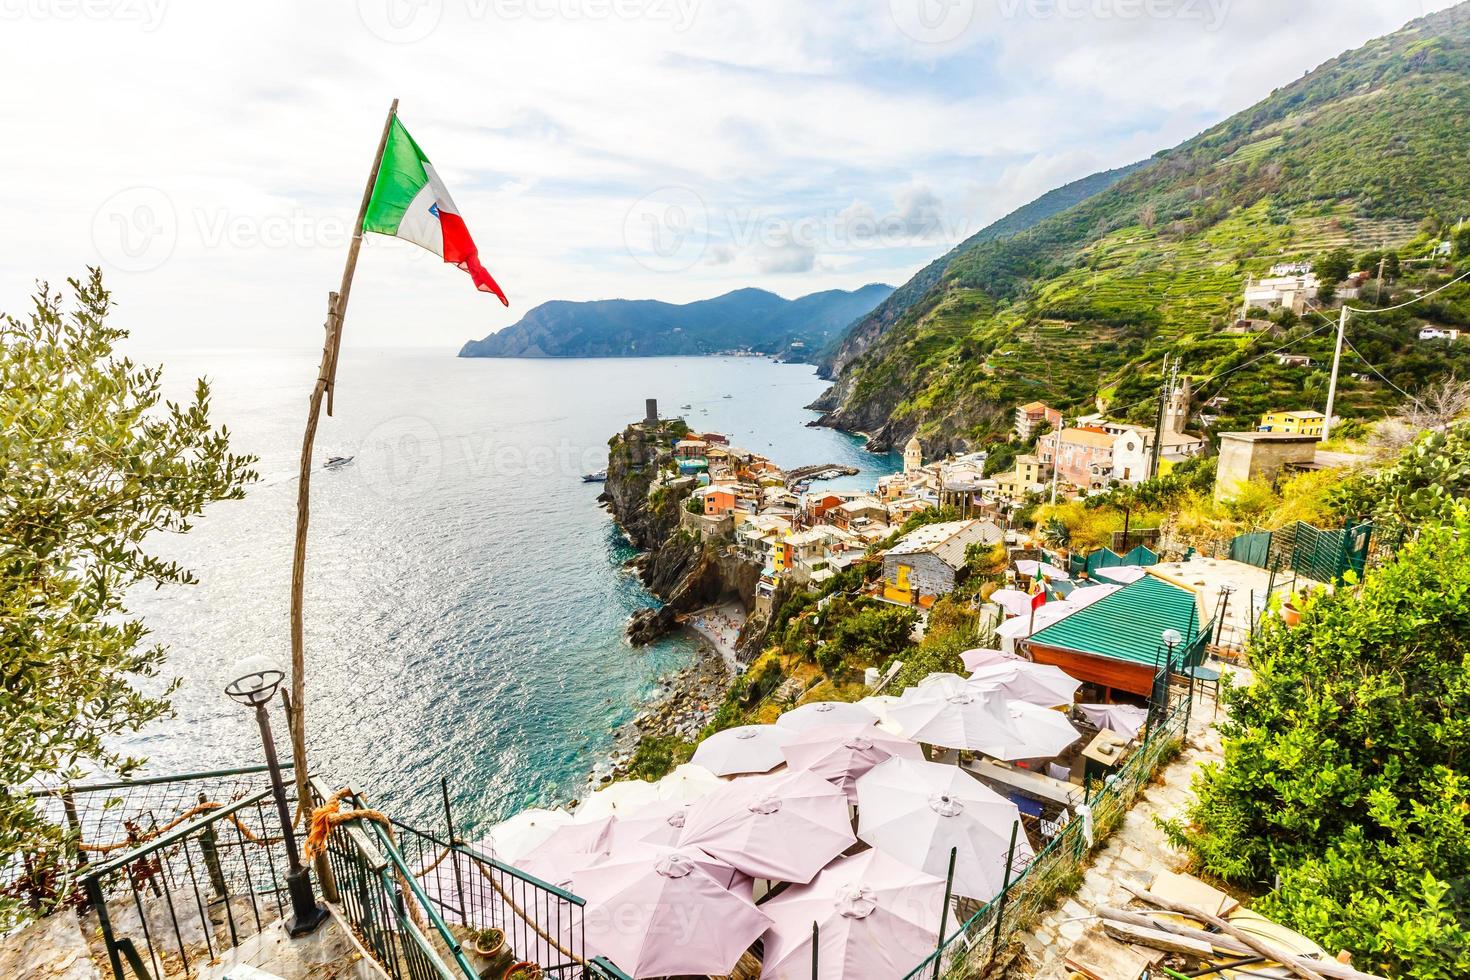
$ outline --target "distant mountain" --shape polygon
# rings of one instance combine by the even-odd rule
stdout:
[[[459,357],[608,357],[710,354],[730,350],[745,350],[797,360],[809,359],[890,295],[894,288],[881,284],[871,284],[854,291],[830,290],[790,300],[760,289],[740,289],[715,298],[680,305],[653,300],[552,301],[535,307],[516,323],[478,341],[467,342],[460,352]]]

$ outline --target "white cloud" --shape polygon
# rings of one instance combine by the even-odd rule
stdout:
[[[158,345],[315,345],[328,289],[335,288],[371,151],[390,98],[400,96],[403,118],[449,184],[489,267],[513,298],[509,312],[471,289],[465,276],[406,244],[368,237],[348,318],[347,343],[452,345],[505,325],[542,300],[647,295],[681,302],[752,284],[792,294],[881,280],[898,284],[936,253],[1058,183],[1141,158],[1243,108],[1320,62],[1446,2],[1409,0],[1198,0],[1221,18],[1101,16],[1091,4],[1135,0],[1073,0],[1082,16],[1045,14],[1030,0],[458,0],[351,0],[329,5],[270,0],[225,5],[196,0],[0,0],[0,61],[8,68],[0,108],[14,143],[0,202],[10,233],[0,245],[0,310],[22,309],[32,280],[79,274],[84,263],[103,261],[123,318],[142,342]],[[627,229],[637,203],[666,188],[698,203],[703,223],[672,264],[642,262]],[[954,37],[915,37],[936,8],[970,15]],[[894,219],[900,235],[865,235],[853,230],[856,218]],[[748,223],[770,234],[740,237]]]

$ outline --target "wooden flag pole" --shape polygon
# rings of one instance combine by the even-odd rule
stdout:
[[[332,398],[343,323],[361,244],[366,213],[369,206],[398,104],[394,98],[384,126],[358,213],[339,290],[330,294],[323,352],[318,376],[309,403],[309,412],[301,451],[290,607],[292,662],[290,709],[294,770],[299,810],[307,810],[309,773],[306,752],[305,717],[305,663],[303,603],[313,447],[324,395],[327,399],[327,414],[332,415]]]

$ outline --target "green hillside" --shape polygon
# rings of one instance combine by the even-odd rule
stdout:
[[[1470,4],[1420,20],[1332,61],[1067,210],[1009,237],[978,242],[950,258],[942,276],[840,374],[826,401],[826,424],[872,433],[878,446],[900,443],[917,431],[930,449],[1002,439],[1015,404],[1038,397],[1071,410],[1107,409],[1123,417],[1147,418],[1164,355],[1180,355],[1204,402],[1219,395],[1224,407],[1208,407],[1216,430],[1248,426],[1266,409],[1318,406],[1326,399],[1324,361],[1330,361],[1335,310],[1279,318],[1269,331],[1243,336],[1224,331],[1238,317],[1247,277],[1263,277],[1276,262],[1319,259],[1330,250],[1345,250],[1354,269],[1393,252],[1400,272],[1370,285],[1356,306],[1401,302],[1450,278],[1445,260],[1430,260],[1431,250],[1470,206]],[[1347,336],[1362,358],[1349,350],[1337,410],[1346,416],[1372,418],[1423,386],[1451,372],[1470,373],[1470,343],[1420,342],[1419,324],[1470,325],[1470,288],[1461,284],[1406,312],[1357,318]],[[1318,362],[1305,368],[1282,365],[1270,353],[1280,347]],[[1464,264],[1465,241],[1451,261]]]

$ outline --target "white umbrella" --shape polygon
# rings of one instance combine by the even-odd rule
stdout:
[[[855,780],[886,759],[896,756],[923,759],[922,753],[914,743],[870,725],[855,724],[809,728],[782,750],[790,769],[812,772],[841,789],[847,794],[850,803],[856,803]]]
[[[626,815],[657,801],[661,796],[654,784],[644,780],[626,780],[613,783],[591,794],[577,809],[574,819],[579,822],[614,816]]]
[[[1112,730],[1130,739],[1135,737],[1147,719],[1148,712],[1147,708],[1124,704],[1078,704],[1078,709],[1089,722],[1099,728]]]
[[[999,625],[996,630],[997,636],[1014,640],[1028,637],[1062,620],[1083,608],[1084,606],[1062,600],[1051,600],[1037,609],[1033,617],[1031,613],[1015,617]]]
[[[1054,758],[1080,737],[1077,731],[1061,712],[1020,701],[1005,702],[1005,710],[1010,722],[1008,727],[995,729],[989,736],[979,739],[973,748],[996,759],[1004,760]]]
[[[907,690],[890,712],[891,719],[903,727],[905,738],[949,748],[979,749],[981,745],[994,743],[997,739],[1012,740],[1019,738],[1019,734],[1011,730],[1003,696],[996,690],[972,685],[954,675],[949,675]]]
[[[1014,660],[976,668],[971,672],[970,682],[996,687],[1008,699],[1049,707],[1071,704],[1081,683],[1056,666],[1035,663],[1023,660]]]
[[[1092,574],[1096,577],[1105,578],[1117,583],[1126,584],[1139,580],[1147,574],[1144,568],[1136,566],[1117,566],[1096,569]]]
[[[609,851],[615,853],[629,846],[640,844],[651,844],[661,846],[675,846],[682,833],[691,803],[677,800],[662,800],[640,809],[632,814],[615,818],[609,831],[607,845]]]
[[[1035,560],[1022,559],[1016,562],[1017,570],[1025,577],[1034,579],[1039,564],[1041,574],[1044,578],[1058,580],[1068,580],[1071,576],[1066,572],[1048,563],[1040,563]]]
[[[686,763],[677,767],[655,783],[660,800],[690,801],[701,798],[718,789],[724,784],[720,778],[702,766]]]
[[[747,773],[766,773],[785,762],[780,748],[792,740],[796,733],[788,729],[771,725],[751,725],[727,729],[714,734],[704,740],[695,751],[692,762],[719,776]]]
[[[996,603],[1009,615],[1014,616],[1029,613],[1030,609],[1031,596],[1026,592],[1018,589],[999,589],[991,595],[989,601]]]
[[[900,701],[899,696],[889,695],[871,695],[860,700],[855,703],[871,711],[878,719],[878,729],[894,734],[902,734],[902,728],[891,720],[889,713],[892,706]]]
[[[999,663],[1014,663],[1023,659],[1014,654],[1009,654],[998,650],[979,648],[966,651],[961,654],[961,658],[966,670],[973,671],[981,667]]]
[[[816,727],[827,727],[840,724],[876,724],[877,716],[867,709],[856,704],[844,702],[822,701],[804,704],[784,713],[777,718],[776,725],[797,732]]]
[[[560,826],[572,823],[572,816],[564,811],[532,808],[517,813],[511,817],[491,827],[486,837],[475,843],[470,847],[512,865],[522,856],[544,841]]]
[[[993,792],[960,767],[894,757],[858,780],[859,838],[909,866],[939,877],[946,876],[951,849],[956,849],[954,894],[989,902],[1003,887],[1012,828],[1017,831],[1012,877],[1028,864],[1033,855],[1015,804]]]
[[[1119,585],[1101,584],[1074,589],[1065,598],[1065,602],[1084,607],[1090,605],[1118,591],[1123,586]]]
[[[774,923],[763,939],[762,980],[807,980],[812,977],[812,926],[817,925],[819,977],[835,980],[889,980],[903,975],[935,948],[943,906],[944,880],[914,869],[876,849],[836,860],[807,885],[791,887],[761,906]]]

